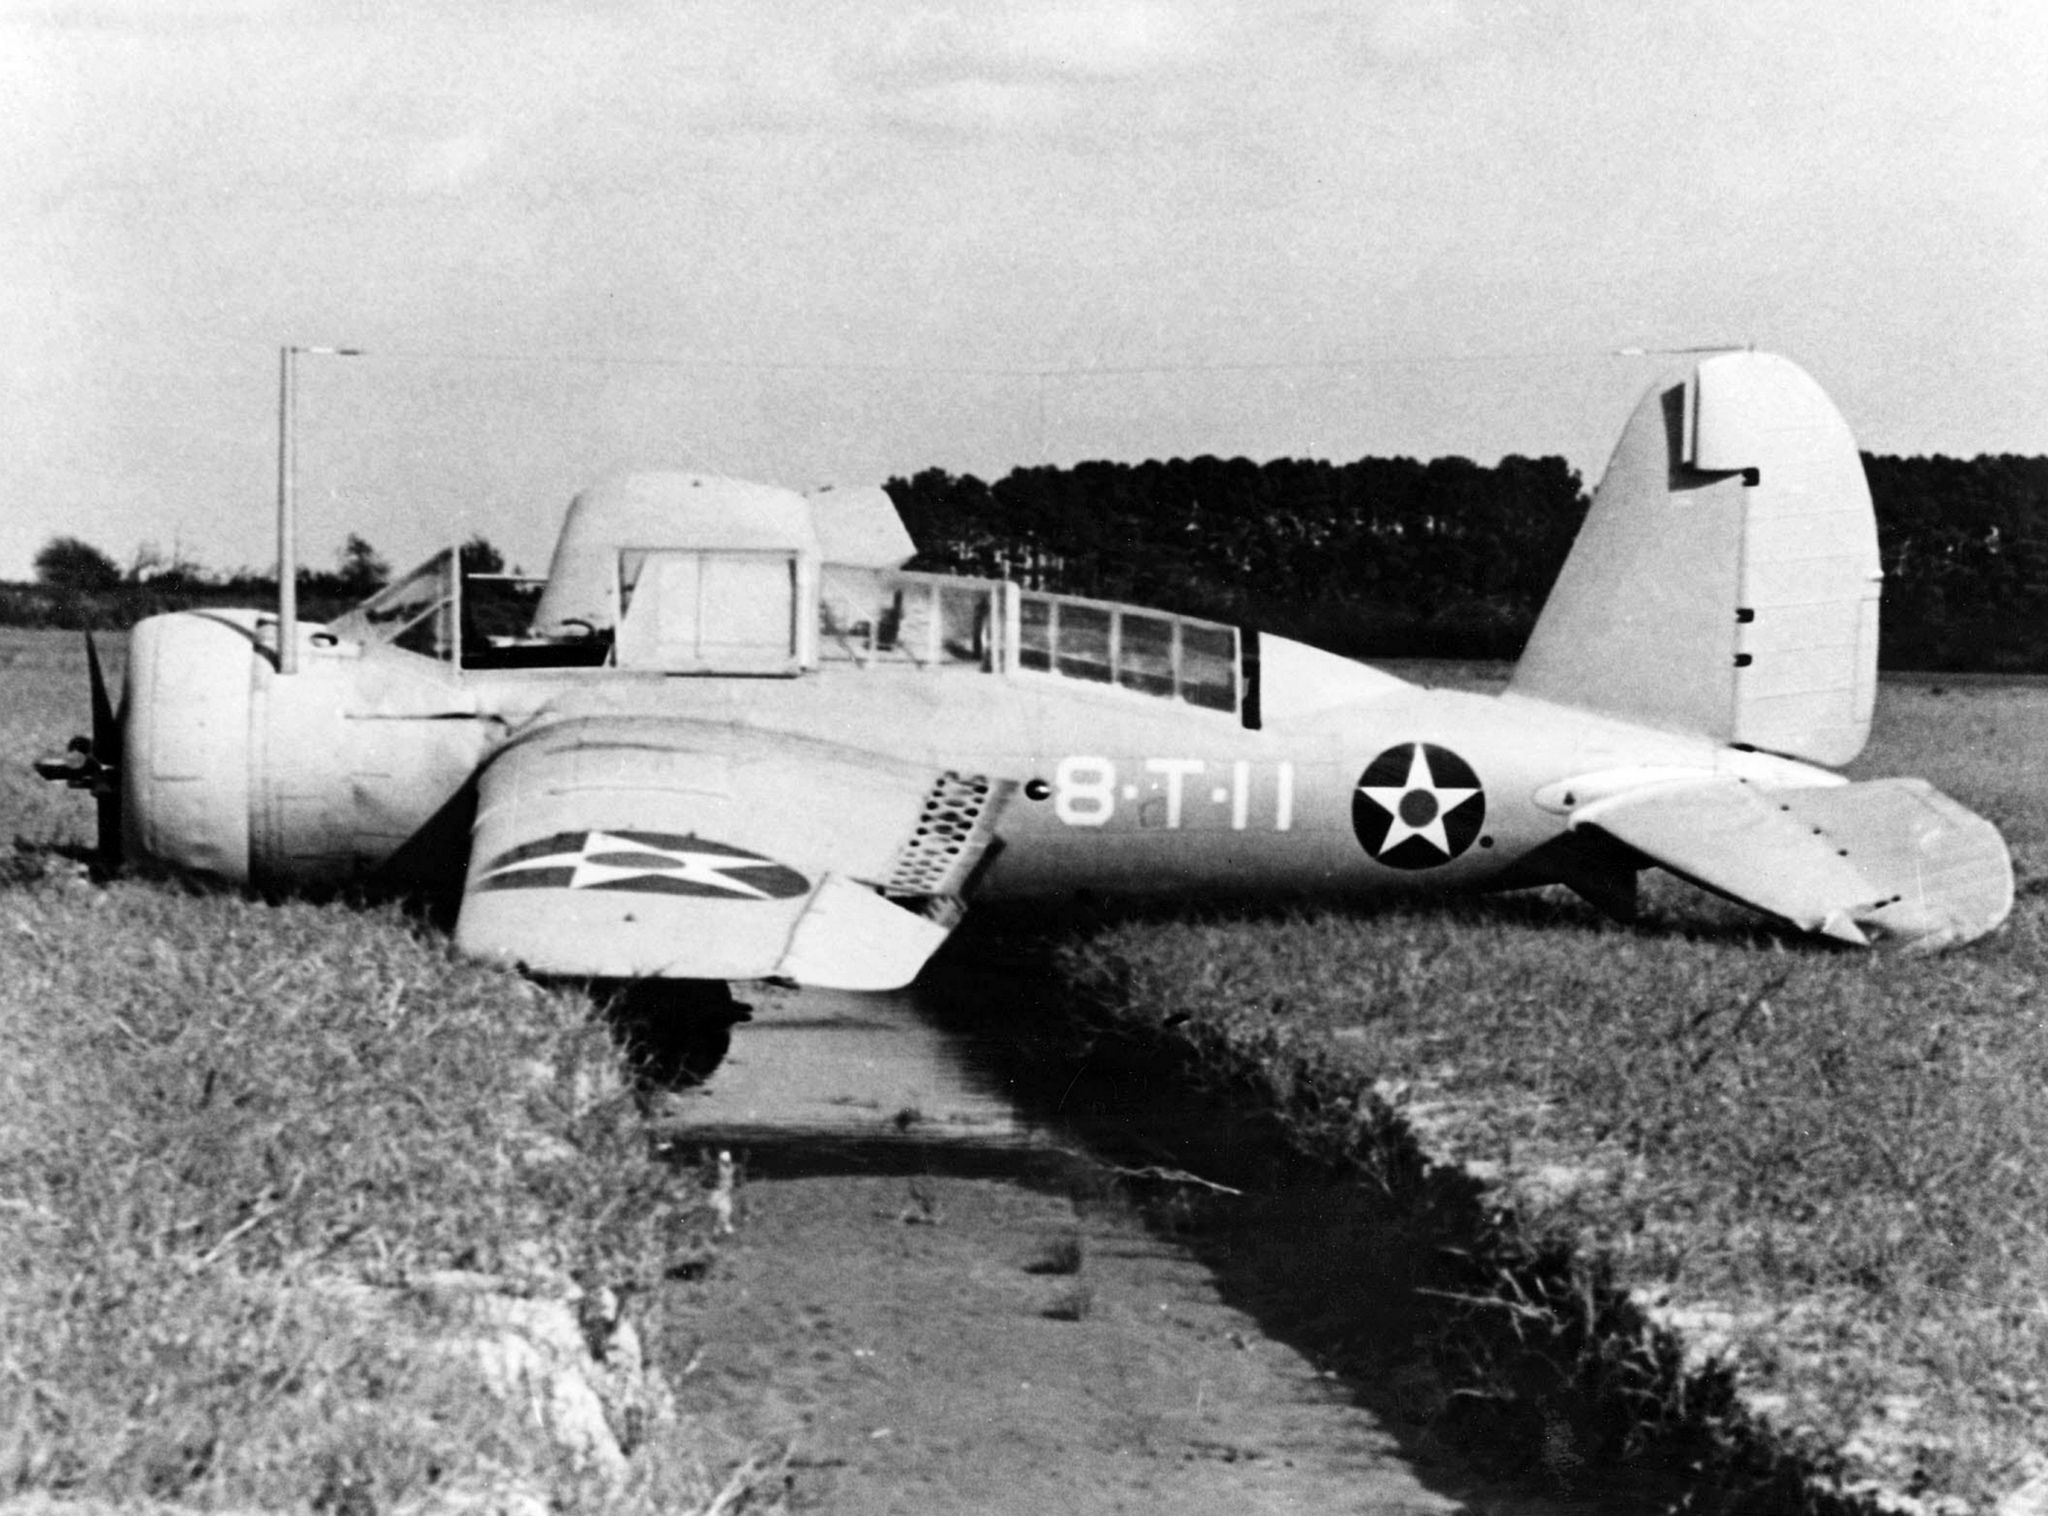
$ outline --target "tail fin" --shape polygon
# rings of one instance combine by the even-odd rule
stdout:
[[[1855,758],[1867,739],[1875,690],[1880,569],[1873,512],[1857,449],[1843,419],[1810,377],[1782,357],[1734,351],[1704,359],[1680,382],[1654,387],[1631,417],[1509,688],[1516,693],[1832,765]]]

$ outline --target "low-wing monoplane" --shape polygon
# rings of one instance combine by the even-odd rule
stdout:
[[[370,880],[460,883],[459,947],[552,975],[899,987],[913,978],[974,900],[1133,892],[1479,890],[1563,884],[1616,914],[1631,910],[1639,872],[1655,865],[1799,928],[1852,944],[1956,945],[1995,928],[2013,900],[2009,853],[1994,826],[1918,779],[1847,780],[1836,771],[1865,746],[1875,697],[1880,567],[1870,498],[1850,431],[1811,378],[1781,357],[1731,351],[1652,388],[1626,426],[1573,550],[1504,693],[1442,692],[1252,629],[987,580],[907,572],[914,547],[882,490],[798,492],[686,473],[627,474],[576,498],[526,624],[485,636],[456,554],[446,552],[336,621],[313,625],[256,610],[159,615],[134,628],[121,711],[94,672],[95,735],[49,773],[101,793],[103,846],[260,888],[325,887]]]

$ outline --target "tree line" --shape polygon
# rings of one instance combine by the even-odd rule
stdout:
[[[1902,457],[1865,454],[1864,461],[1875,504],[1884,573],[1883,657],[1889,667],[2004,672],[2048,672],[2048,458],[2010,455]]]
[[[1509,456],[1489,468],[1463,459],[1364,458],[1351,462],[1199,458],[1135,464],[1100,463],[1018,469],[992,484],[932,468],[886,485],[919,549],[918,568],[1011,576],[1043,590],[1139,601],[1195,615],[1246,622],[1356,657],[1516,657],[1525,641],[1591,502],[1582,480],[1563,458]],[[2048,672],[2048,457],[1904,457],[1863,454],[1874,505],[1885,584],[1881,661],[1892,668]]]
[[[1016,578],[1036,588],[1140,603],[1264,628],[1354,656],[1514,657],[1521,649],[1590,502],[1581,478],[1563,458],[1510,456],[1489,467],[1463,459],[1363,458],[1349,462],[1202,458],[1019,468],[992,483],[932,468],[885,485],[919,550],[915,568]],[[1966,459],[1863,454],[1875,506],[1885,582],[1883,662],[1893,668],[2048,672],[2048,458],[1993,455]],[[36,556],[37,584],[0,587],[0,624],[121,627],[147,614],[197,605],[262,605],[275,599],[275,579],[246,571],[220,576],[145,549],[126,570],[78,538],[56,537]],[[388,579],[389,567],[365,539],[351,535],[330,571],[300,570],[301,613],[321,620],[365,598]],[[480,535],[461,548],[469,572],[501,572],[504,556]]]
[[[1578,476],[1562,458],[1509,457],[1489,469],[1463,459],[1364,458],[1350,463],[1286,459],[1263,463],[1205,456],[1181,461],[1020,468],[993,484],[932,469],[886,485],[920,551],[917,567],[979,574],[1009,574],[1036,588],[1139,602],[1209,618],[1244,622],[1356,656],[1512,656],[1565,557],[1587,505]]]
[[[0,625],[121,630],[150,615],[204,607],[264,607],[277,601],[277,575],[244,569],[225,572],[211,571],[180,554],[169,554],[145,544],[125,568],[103,551],[75,536],[61,535],[49,539],[33,558],[34,584],[0,584]],[[390,564],[365,538],[351,532],[328,570],[300,566],[295,580],[301,617],[317,621],[330,620],[384,588],[391,578]],[[459,548],[464,572],[500,573],[506,564],[501,552],[479,533]]]

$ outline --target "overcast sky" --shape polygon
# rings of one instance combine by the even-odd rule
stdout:
[[[931,465],[993,477],[1016,465],[1092,457],[1563,453],[1591,479],[1658,360],[1613,351],[1736,341],[1783,351],[1819,378],[1872,451],[2048,453],[2048,9],[2034,0],[1396,0],[1301,4],[1166,0],[927,5],[733,0],[0,0],[0,418],[0,577],[21,577],[52,533],[78,534],[125,562],[145,540],[219,568],[270,560],[280,345],[356,344],[366,357],[302,359],[298,436],[308,558],[325,563],[352,529],[400,566],[475,530],[539,568],[568,495],[616,468],[671,463],[795,485],[868,482]]]

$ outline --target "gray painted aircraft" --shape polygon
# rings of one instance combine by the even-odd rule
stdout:
[[[910,982],[973,901],[1104,893],[1482,890],[1561,884],[1625,916],[1641,870],[1655,865],[1796,927],[1852,944],[1957,945],[1997,927],[2013,900],[2009,854],[1995,827],[1918,779],[1845,780],[1836,770],[1865,746],[1875,696],[1880,570],[1870,498],[1850,431],[1811,378],[1778,356],[1732,351],[1652,388],[1627,425],[1575,546],[1504,694],[1438,692],[1303,645],[1229,625],[983,580],[904,571],[913,546],[881,490],[797,492],[680,472],[625,475],[575,499],[529,621],[504,636],[478,635],[476,591],[447,552],[328,625],[254,611],[160,615],[135,628],[119,714],[94,668],[95,735],[43,772],[100,793],[105,846],[257,888],[319,888],[376,880],[461,883],[456,939],[465,952],[552,975],[891,988]]]

